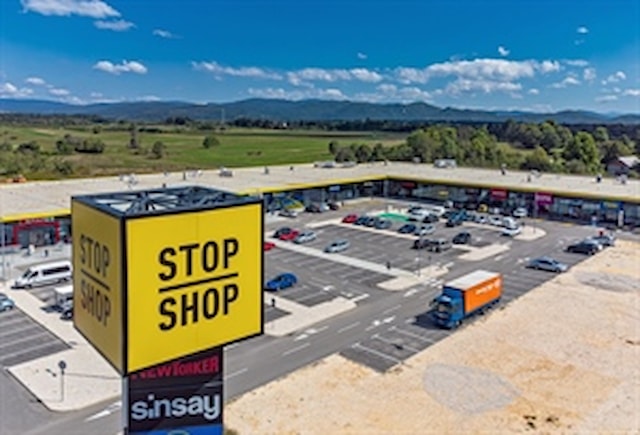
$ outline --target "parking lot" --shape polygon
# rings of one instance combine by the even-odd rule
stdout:
[[[310,306],[339,295],[355,298],[359,305],[385,298],[389,301],[388,307],[378,312],[365,329],[366,335],[341,351],[342,355],[381,372],[386,371],[456,331],[440,330],[426,318],[429,302],[439,293],[443,283],[478,269],[483,269],[503,273],[503,287],[502,306],[557,275],[549,272],[527,269],[526,265],[533,258],[545,255],[552,256],[570,267],[585,259],[584,255],[568,253],[563,250],[569,243],[594,234],[595,228],[568,225],[552,222],[535,222],[536,230],[529,224],[528,231],[538,231],[545,235],[527,240],[502,236],[500,230],[487,224],[466,223],[449,229],[442,220],[436,224],[436,232],[424,238],[451,238],[460,231],[469,231],[472,236],[471,248],[454,245],[452,249],[439,253],[411,249],[412,243],[419,237],[412,235],[398,234],[397,229],[404,223],[395,221],[390,230],[380,230],[338,222],[345,212],[333,212],[320,215],[303,215],[300,219],[281,222],[280,226],[287,225],[297,229],[310,228],[317,233],[317,239],[303,245],[321,252],[333,240],[345,239],[350,242],[350,247],[339,255],[382,265],[390,262],[391,266],[412,273],[431,264],[447,267],[448,273],[441,277],[422,276],[419,283],[396,293],[378,289],[377,284],[391,277],[332,260],[330,254],[326,259],[304,255],[284,247],[265,253],[267,273],[266,278],[285,271],[296,273],[300,281],[294,287],[281,291],[280,295]],[[494,244],[509,246],[505,252],[475,261],[459,258],[472,249],[485,247]],[[483,317],[478,316],[467,320],[467,325]]]
[[[18,308],[8,311],[0,312],[0,365],[7,367],[55,353],[70,348],[67,344],[60,340],[50,332],[22,312]]]

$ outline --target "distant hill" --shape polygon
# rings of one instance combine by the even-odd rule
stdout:
[[[564,111],[553,113],[540,113],[516,111],[489,111],[448,108],[441,108],[424,103],[398,104],[384,104],[344,101],[310,100],[295,101],[267,99],[253,99],[221,104],[212,103],[199,105],[194,103],[164,101],[142,102],[105,103],[84,105],[74,105],[42,100],[0,99],[0,113],[45,114],[69,114],[98,115],[106,118],[145,121],[162,121],[169,117],[186,117],[196,120],[233,120],[241,118],[262,119],[277,121],[354,121],[358,120],[419,121],[480,122],[500,122],[509,119],[526,122],[540,122],[551,119],[564,124],[640,124],[640,114],[623,114],[609,115],[586,111]]]

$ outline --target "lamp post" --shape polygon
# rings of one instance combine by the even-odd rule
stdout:
[[[61,394],[61,402],[65,401],[64,400],[64,378],[65,370],[67,366],[66,362],[64,360],[60,360],[58,364],[59,370],[60,368],[60,372],[61,390],[60,388]]]

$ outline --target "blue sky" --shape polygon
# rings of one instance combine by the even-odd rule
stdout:
[[[442,107],[546,111],[582,109],[604,112],[640,112],[640,0],[322,0],[0,0],[0,98],[46,99],[81,104],[118,101],[173,100],[196,102],[226,102],[258,97],[292,99],[321,98],[387,103],[422,101]]]

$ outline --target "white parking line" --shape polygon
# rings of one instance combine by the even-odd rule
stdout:
[[[224,376],[224,379],[225,381],[229,379],[244,373],[248,371],[248,368],[244,368]]]
[[[286,356],[296,352],[305,348],[309,346],[311,344],[308,342],[301,345],[288,350],[282,353],[282,356]]]
[[[338,330],[337,332],[340,333],[344,332],[357,326],[361,323],[360,322],[356,322],[339,329]]]
[[[391,356],[385,354],[374,349],[369,348],[359,343],[357,343],[352,346],[354,348],[359,348],[365,351],[397,363],[401,363],[402,361]]]
[[[60,344],[54,340],[51,340],[45,343],[40,343],[32,346],[24,347],[17,351],[9,354],[3,353],[0,359],[3,361],[10,359],[13,357],[31,352],[32,351],[43,348],[50,347],[55,344]]]
[[[395,306],[382,311],[383,314],[387,314],[388,313],[396,310],[402,307],[401,306],[400,304],[399,304]]]
[[[10,341],[6,341],[3,337],[3,341],[0,344],[0,349],[12,346],[16,344],[27,342],[30,340],[36,339],[40,337],[47,337],[47,334],[43,331],[41,331],[41,332],[35,335],[31,335],[27,337],[23,337]],[[49,340],[52,341],[56,341],[53,339]]]
[[[368,298],[370,295],[366,293],[351,299],[354,303],[356,303],[363,300]]]
[[[428,338],[411,332],[403,329],[397,328],[395,325],[390,328],[390,330],[396,331],[399,333],[416,338],[423,341],[430,343],[433,343],[433,340],[428,339]]]
[[[2,334],[2,339],[4,343],[4,341],[6,336],[9,335],[13,334],[17,332],[22,332],[31,329],[38,329],[38,326],[33,324],[27,324],[24,326],[19,328],[11,329],[5,329]],[[5,325],[3,325],[4,329]]]
[[[25,321],[29,323],[30,323],[29,318],[19,315],[17,315],[12,318],[8,319],[2,319],[1,324],[3,328],[10,324],[17,323],[21,321]]]
[[[376,339],[388,344],[390,344],[396,347],[400,347],[405,348],[415,353],[419,353],[419,350],[407,345],[403,343],[400,344],[393,340],[388,339],[378,334],[374,334],[371,338]]]

